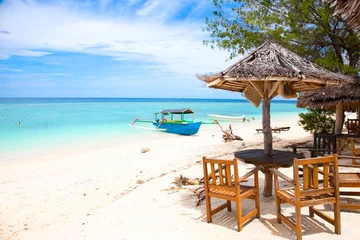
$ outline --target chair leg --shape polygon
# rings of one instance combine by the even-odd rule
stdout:
[[[232,210],[231,205],[231,201],[227,200],[227,205],[228,203],[227,208],[228,212],[230,212]]]
[[[295,206],[295,210],[296,222],[296,232],[297,240],[302,240],[302,233],[301,216],[301,210],[300,206]]]
[[[207,218],[207,222],[210,223],[212,222],[211,207],[211,200],[209,196],[206,196],[206,206]]]
[[[281,206],[280,201],[281,201],[279,197],[276,195],[276,208],[277,222],[280,223],[281,223],[280,215],[281,213]]]
[[[340,235],[341,233],[341,226],[340,209],[340,204],[341,203],[338,202],[334,203],[334,221],[335,233]]]
[[[260,191],[256,190],[255,197],[255,207],[257,210],[256,218],[260,218],[260,201],[259,192]]]
[[[309,207],[309,215],[312,219],[314,216],[314,214],[313,207]]]
[[[242,200],[238,199],[236,201],[236,211],[237,219],[238,227],[238,231],[239,233],[242,229],[242,221],[241,223],[242,215],[242,210],[241,201]]]

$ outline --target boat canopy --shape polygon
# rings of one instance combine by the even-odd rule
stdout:
[[[167,109],[160,112],[158,112],[165,115],[170,114],[191,114],[195,113],[191,110],[192,109],[186,108],[182,109]]]

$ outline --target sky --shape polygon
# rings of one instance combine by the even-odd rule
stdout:
[[[205,25],[205,17],[212,14],[211,1],[203,0],[69,0],[55,1],[47,0],[0,0],[0,97],[142,97],[187,98],[242,98],[241,94],[207,88],[203,82],[194,75],[222,71],[239,59],[229,60],[229,52],[204,45],[202,40],[209,39],[209,33],[201,30]]]

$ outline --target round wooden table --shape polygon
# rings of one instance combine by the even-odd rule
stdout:
[[[268,170],[271,168],[290,167],[293,165],[293,159],[298,158],[300,159],[305,158],[304,155],[295,153],[290,151],[282,150],[273,150],[273,154],[271,156],[267,155],[264,155],[264,149],[249,149],[235,152],[235,157],[239,159],[239,160],[248,164],[252,164],[256,166],[261,166],[263,171],[265,175],[264,185],[263,196],[268,197],[272,195],[273,183],[272,173]]]

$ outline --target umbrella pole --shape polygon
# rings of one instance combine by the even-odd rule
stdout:
[[[343,128],[344,120],[344,115],[343,104],[339,104],[337,105],[336,106],[336,121],[335,134],[341,134]]]
[[[264,155],[272,155],[273,145],[272,146],[273,141],[271,128],[270,123],[270,99],[265,97],[264,99],[263,97],[262,108],[262,122],[263,126],[264,146]]]
[[[270,103],[271,99],[265,97],[263,98],[262,107],[262,122],[263,126],[264,146],[264,155],[272,155],[272,148],[273,150],[272,141],[272,133],[270,123]],[[265,174],[263,196],[268,197],[272,195],[273,184],[272,179],[272,174],[267,167],[266,169],[265,167],[264,176]]]

